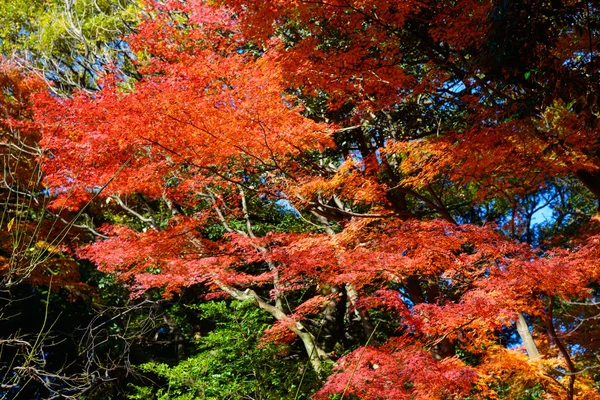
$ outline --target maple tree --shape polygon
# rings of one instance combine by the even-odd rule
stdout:
[[[47,210],[49,197],[42,183],[42,174],[37,161],[43,152],[39,146],[41,136],[37,123],[33,120],[32,97],[37,93],[47,90],[47,84],[35,74],[28,72],[15,61],[0,56],[0,136],[2,215],[0,219],[0,318],[2,322],[0,332],[0,396],[4,398],[35,397],[49,397],[60,393],[67,396],[89,390],[93,386],[90,371],[98,366],[88,360],[87,370],[74,368],[78,351],[85,347],[72,342],[66,332],[73,332],[80,328],[78,324],[97,316],[81,303],[94,297],[93,288],[81,278],[80,264],[65,249],[64,244],[86,233],[86,226],[76,222],[77,216],[65,210]]]
[[[44,323],[38,324],[16,323],[20,316],[19,304],[30,303],[44,314],[41,297],[48,301],[51,292],[64,291],[70,300],[86,292],[88,287],[80,281],[78,265],[72,258],[65,257],[59,249],[60,241],[67,236],[64,222],[44,218],[45,197],[42,193],[41,172],[36,158],[42,154],[38,144],[41,135],[32,117],[32,95],[47,88],[46,84],[36,76],[27,73],[14,62],[0,56],[0,128],[1,184],[2,208],[0,242],[0,318],[3,322],[0,337],[0,347],[3,355],[0,364],[0,393],[5,397],[21,392],[32,379],[55,376],[58,385],[66,381],[73,383],[77,381],[56,373],[55,365],[47,365],[39,354],[48,342],[44,336],[49,334]],[[47,384],[51,391],[54,384]]]
[[[51,214],[46,215],[47,196],[43,194],[42,176],[37,159],[43,153],[38,144],[41,136],[37,124],[32,119],[32,96],[46,89],[46,84],[34,74],[28,74],[13,61],[0,58],[0,85],[3,94],[0,100],[0,131],[2,135],[0,142],[2,162],[1,187],[3,202],[3,211],[0,223],[3,227],[0,242],[2,250],[0,272],[2,277],[0,288],[7,289],[26,280],[30,281],[35,285],[41,284],[48,285],[52,275],[43,270],[57,270],[55,284],[69,286],[69,279],[73,290],[77,291],[77,279],[73,280],[73,274],[77,274],[77,267],[73,260],[55,256],[61,253],[58,247],[67,234],[65,215],[44,221],[45,217],[51,217]]]
[[[337,365],[316,397],[355,395],[360,398],[473,398],[524,397],[534,388],[548,397],[597,398],[595,344],[599,245],[596,209],[600,196],[598,133],[598,14],[595,5],[580,1],[503,3],[493,1],[419,2],[355,1],[303,2],[223,0],[218,6],[200,1],[148,3],[148,16],[128,41],[138,56],[139,82],[120,78],[118,73],[106,75],[100,91],[60,99],[49,95],[38,96],[36,120],[43,126],[46,154],[42,161],[54,207],[78,208],[97,195],[120,206],[138,225],[108,224],[99,229],[106,238],[79,249],[77,254],[125,280],[137,296],[155,287],[170,297],[193,285],[204,285],[216,295],[251,301],[277,320],[264,339],[284,342],[299,338],[317,375],[329,360]],[[558,217],[536,233],[533,217],[540,211],[554,210]],[[264,222],[264,209],[276,216],[303,221],[292,228]],[[509,348],[517,334],[524,349]],[[586,205],[579,215],[569,208],[571,204]],[[167,209],[167,219],[155,217]]]
[[[39,143],[41,136],[38,123],[33,119],[33,96],[48,89],[48,84],[17,61],[0,56],[0,194],[2,201],[2,213],[0,219],[0,366],[0,398],[27,398],[78,397],[84,392],[91,397],[98,388],[104,393],[115,389],[112,382],[125,372],[124,361],[129,359],[131,343],[145,333],[144,326],[163,313],[151,310],[155,302],[132,302],[118,292],[123,288],[77,260],[67,246],[86,241],[98,234],[89,224],[98,211],[90,207],[75,213],[64,208],[48,208],[52,195],[42,181],[43,175],[38,162],[43,153]],[[110,218],[110,210],[103,209],[102,218]],[[136,330],[135,338],[127,333],[131,328]],[[106,379],[97,377],[111,375]]]

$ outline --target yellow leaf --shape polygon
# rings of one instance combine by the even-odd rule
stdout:
[[[47,251],[51,253],[60,253],[60,251],[54,246],[44,241],[39,241],[35,244],[35,248],[38,249]]]

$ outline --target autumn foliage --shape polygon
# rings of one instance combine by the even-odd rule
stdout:
[[[595,202],[600,198],[600,153],[597,37],[600,24],[596,6],[581,2],[413,1],[314,1],[199,1],[148,3],[143,24],[127,41],[136,53],[141,79],[134,81],[119,74],[118,65],[104,76],[100,92],[77,92],[66,99],[43,93],[36,98],[36,122],[43,127],[43,170],[53,209],[78,209],[95,198],[119,203],[142,224],[105,223],[98,231],[106,237],[77,249],[77,255],[128,283],[134,297],[158,288],[167,298],[197,284],[218,295],[252,301],[276,320],[265,337],[271,340],[301,340],[314,370],[321,374],[328,360],[336,364],[316,398],[338,394],[366,399],[525,398],[535,389],[546,398],[592,399],[599,396],[593,374],[598,328],[594,313],[600,276],[598,219],[593,208],[567,230],[568,198],[583,193]],[[540,210],[560,214],[552,234],[535,236],[533,216]],[[303,227],[276,228],[264,222],[263,211],[300,221]],[[169,217],[161,224],[143,204],[162,204]]]

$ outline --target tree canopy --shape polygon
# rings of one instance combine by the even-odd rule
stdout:
[[[116,2],[95,3],[89,27],[112,25],[127,36],[84,34],[77,43],[120,54],[113,62],[95,61],[95,69],[75,86],[70,74],[44,76],[62,90],[45,89],[39,79],[8,63],[1,124],[5,146],[36,168],[39,185],[20,192],[38,201],[27,205],[29,225],[64,224],[64,234],[49,229],[40,250],[77,270],[83,266],[112,279],[117,298],[126,287],[134,311],[115,311],[140,316],[144,304],[165,317],[162,325],[121,324],[119,332],[139,329],[144,333],[116,338],[111,351],[143,340],[157,344],[162,334],[178,355],[165,361],[155,349],[125,393],[133,398],[269,398],[260,385],[276,387],[279,398],[442,399],[550,398],[589,399],[598,398],[598,296],[600,243],[599,12],[596,3],[577,1],[372,1],[332,0],[328,2],[171,0],[145,3],[141,9]],[[2,46],[38,46],[24,10],[15,3],[20,28]],[[85,57],[61,50],[60,64],[76,72]],[[19,193],[14,172],[6,183],[7,197]],[[81,279],[77,287],[93,292],[98,281]],[[24,98],[20,88],[31,78],[36,82]],[[103,382],[91,381],[80,392],[90,393]],[[107,376],[119,367],[98,363]],[[167,383],[167,390],[152,385],[151,377]],[[4,211],[16,222],[22,211]],[[14,239],[7,252],[18,254]],[[140,21],[130,33],[127,21]],[[31,272],[43,268],[29,261]]]

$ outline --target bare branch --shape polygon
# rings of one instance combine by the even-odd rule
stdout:
[[[158,226],[156,221],[152,216],[146,217],[143,216],[131,208],[123,201],[119,195],[111,195],[110,198],[116,201],[119,205],[122,208],[131,215],[134,216],[143,222],[151,225],[154,227]]]

